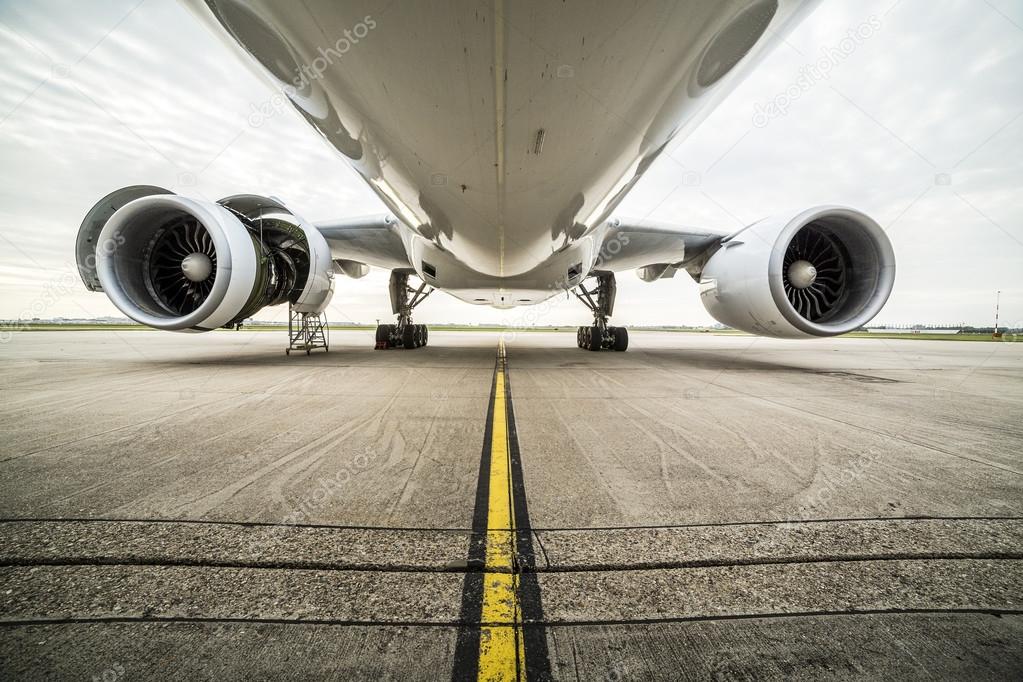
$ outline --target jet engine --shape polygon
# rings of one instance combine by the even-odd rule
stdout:
[[[137,186],[120,189],[95,204],[79,230],[77,253],[79,271],[88,289],[104,291],[121,312],[139,323],[162,330],[194,332],[235,325],[267,306],[289,303],[300,312],[322,312],[333,294],[333,267],[328,246],[322,234],[275,199],[251,195],[236,195],[215,203],[183,197],[157,187]]]
[[[893,288],[895,273],[895,257],[890,241],[879,225],[865,214],[850,208],[825,206],[809,209],[793,217],[765,219],[727,237],[704,265],[699,281],[701,299],[709,313],[722,324],[754,334],[784,338],[827,337],[852,331],[867,323],[881,310]]]

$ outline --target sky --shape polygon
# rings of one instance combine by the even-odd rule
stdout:
[[[825,203],[849,204],[870,214],[886,229],[896,251],[898,271],[894,293],[875,322],[991,325],[997,290],[1001,290],[1002,324],[1023,325],[1023,0],[879,0],[825,0],[688,138],[674,142],[621,205],[616,213],[731,231],[766,216]],[[274,94],[183,8],[171,0],[0,0],[0,319],[121,316],[104,295],[86,292],[74,265],[75,236],[83,216],[99,198],[122,185],[151,184],[210,200],[242,192],[278,196],[310,221],[381,212],[384,207],[356,173],[290,109],[252,126],[251,108]],[[685,275],[648,284],[629,272],[619,273],[615,325],[699,325],[713,322],[700,303],[696,284]],[[417,309],[417,322],[585,325],[589,315],[578,301],[560,298],[541,309],[498,310],[466,304],[438,292]],[[339,277],[327,317],[333,324],[390,319],[386,271],[375,269],[362,280]],[[286,307],[259,312],[258,319],[287,319]],[[831,65],[827,73],[807,69],[827,56]]]

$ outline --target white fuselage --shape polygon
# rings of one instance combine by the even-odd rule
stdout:
[[[577,264],[589,272],[603,240],[602,226],[618,203],[670,141],[697,126],[774,40],[779,39],[810,3],[791,0],[696,0],[661,2],[512,0],[435,2],[306,0],[302,3],[215,1],[216,20],[265,68],[302,115],[353,165],[397,218],[411,230],[406,241],[412,266],[421,274],[424,260],[437,271],[432,283],[467,301],[503,306],[536,302],[558,292],[566,271]],[[212,18],[205,4],[192,0],[197,12]]]

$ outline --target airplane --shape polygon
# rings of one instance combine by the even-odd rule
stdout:
[[[814,8],[815,0],[694,0],[635,2],[520,0],[457,0],[428,2],[183,0],[189,10],[273,88],[273,95],[249,113],[253,125],[282,106],[292,107],[360,174],[388,209],[385,213],[310,224],[277,198],[243,194],[213,202],[186,197],[155,186],[135,185],[112,192],[93,207],[81,225],[75,249],[79,271],[88,290],[104,292],[127,317],[156,329],[193,333],[238,325],[264,307],[287,303],[302,315],[317,315],[327,308],[338,276],[360,278],[372,267],[390,269],[389,293],[396,322],[377,327],[376,346],[414,348],[428,344],[426,325],[413,324],[413,310],[435,289],[470,303],[504,308],[532,305],[571,291],[592,311],[593,324],[577,330],[577,346],[590,350],[627,350],[628,331],[612,324],[617,273],[633,269],[647,283],[683,272],[694,278],[707,311],[724,325],[758,335],[786,338],[828,337],[858,329],[881,311],[893,288],[896,258],[879,223],[857,209],[829,204],[764,219],[731,233],[616,215],[614,210],[669,144],[693,132],[735,86]]]

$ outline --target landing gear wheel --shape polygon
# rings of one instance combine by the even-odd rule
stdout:
[[[412,311],[435,290],[424,281],[415,290],[408,285],[409,276],[414,273],[410,270],[395,270],[391,272],[389,291],[391,300],[392,312],[398,316],[398,325],[390,325],[389,339],[389,346],[396,346],[400,345],[407,349],[417,348],[426,346],[428,342],[428,331],[426,325],[412,323]]]
[[[616,351],[625,351],[628,347],[629,339],[627,329],[623,327],[613,327],[612,330],[614,339],[613,348]]]
[[[405,349],[411,349],[417,347],[416,343],[417,337],[415,325],[405,325],[402,336],[402,343]]]
[[[386,349],[390,347],[391,325],[383,324],[379,324],[376,330],[375,339],[375,349]]]
[[[608,350],[625,351],[628,346],[628,335],[625,329],[608,325],[613,311],[616,289],[614,273],[602,271],[595,271],[586,277],[595,277],[598,283],[591,290],[581,281],[572,292],[593,314],[593,325],[588,327],[580,327],[577,331],[577,346],[592,351]]]

